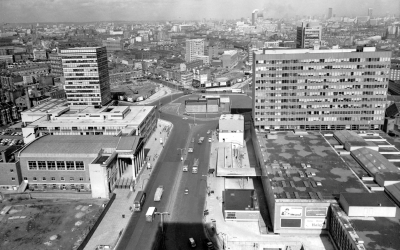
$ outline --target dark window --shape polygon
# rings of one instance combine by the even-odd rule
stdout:
[[[82,161],[77,161],[75,162],[76,166],[76,170],[84,170],[84,162]]]
[[[75,168],[74,161],[66,161],[66,164],[67,170],[75,170]]]
[[[37,164],[38,162],[38,166],[39,170],[46,170],[46,162],[44,161],[38,161]]]
[[[37,170],[37,165],[36,161],[28,161],[28,164],[29,170]]]
[[[47,161],[48,170],[56,170],[56,168],[55,161]]]
[[[57,161],[57,169],[60,170],[65,170],[65,162],[63,161]]]

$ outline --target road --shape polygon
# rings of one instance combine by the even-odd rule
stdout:
[[[188,248],[188,238],[193,236],[200,245],[200,239],[205,237],[202,224],[202,216],[206,192],[206,178],[201,175],[206,175],[207,171],[210,146],[206,139],[202,145],[196,145],[194,153],[189,154],[187,160],[192,163],[194,158],[200,158],[199,174],[185,173],[182,172],[182,164],[180,160],[180,152],[176,148],[185,148],[190,141],[190,134],[192,134],[197,138],[201,134],[206,137],[206,131],[210,129],[215,129],[218,121],[206,122],[200,122],[191,130],[189,125],[193,120],[183,120],[182,117],[164,113],[161,113],[159,118],[172,122],[174,126],[174,128],[156,165],[150,178],[142,177],[141,182],[148,181],[145,191],[147,196],[142,212],[135,212],[130,219],[127,228],[118,245],[118,250],[127,249],[153,249],[158,241],[160,234],[159,224],[160,220],[159,216],[151,223],[145,221],[145,213],[149,207],[155,206],[160,213],[168,210],[171,214],[167,221],[165,229],[165,242],[168,249],[184,249]],[[159,185],[164,185],[164,191],[163,196],[160,202],[153,201],[155,191]],[[183,190],[185,187],[189,188],[189,195],[183,195]]]

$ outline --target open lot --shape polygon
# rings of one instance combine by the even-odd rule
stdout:
[[[107,200],[37,200],[34,199],[30,200],[21,200],[3,201],[0,205],[0,210],[7,206],[13,206],[6,215],[0,215],[0,249],[15,250],[54,250],[67,250],[76,249],[82,241],[96,220],[102,209],[102,205]]]
[[[150,91],[155,89],[160,85],[150,80],[145,80],[147,81],[128,83],[130,84],[123,84],[115,86],[112,86],[111,92],[124,92],[127,97],[132,97],[135,101],[137,97],[142,96],[150,96]],[[134,91],[138,91],[137,95],[136,93],[135,95]]]

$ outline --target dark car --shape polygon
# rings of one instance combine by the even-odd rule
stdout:
[[[206,239],[203,239],[203,243],[205,247],[207,247],[208,250],[212,250],[214,249],[214,245],[213,244],[210,240]]]

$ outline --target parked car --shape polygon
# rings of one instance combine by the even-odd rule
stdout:
[[[189,192],[188,188],[185,188],[184,193],[186,196]]]

